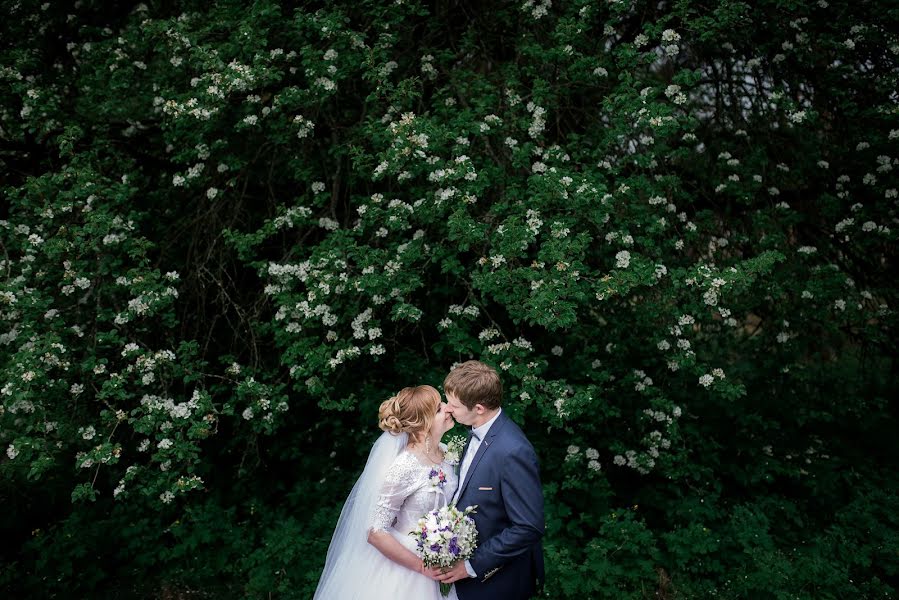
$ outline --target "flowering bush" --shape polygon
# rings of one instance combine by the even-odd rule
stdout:
[[[95,594],[114,588],[149,594],[180,586],[222,595],[309,597],[340,505],[370,446],[378,402],[404,385],[439,382],[452,365],[473,356],[497,366],[505,383],[504,408],[526,429],[540,456],[547,506],[547,598],[641,598],[652,589],[662,597],[889,597],[899,586],[895,441],[896,413],[888,402],[896,352],[896,292],[891,267],[896,253],[897,14],[883,3],[813,2],[496,2],[478,8],[416,1],[394,5],[335,3],[313,10],[262,0],[249,4],[148,3],[125,9],[98,4],[10,3],[1,27],[0,126],[3,203],[0,207],[0,477],[7,501],[0,583],[14,595]]]

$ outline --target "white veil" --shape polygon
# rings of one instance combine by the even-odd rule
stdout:
[[[344,504],[328,550],[325,565],[313,600],[352,600],[363,597],[367,591],[366,584],[371,581],[387,559],[378,550],[368,543],[368,534],[374,509],[387,471],[396,458],[406,446],[408,437],[406,433],[395,435],[384,432],[373,445],[364,469]]]

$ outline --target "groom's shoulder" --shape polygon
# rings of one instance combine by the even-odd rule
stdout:
[[[532,445],[524,432],[518,424],[510,418],[509,418],[505,426],[505,436],[504,436],[509,447],[515,449],[525,449],[533,452],[534,450]]]

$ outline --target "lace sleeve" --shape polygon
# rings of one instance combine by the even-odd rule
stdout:
[[[371,518],[370,531],[385,530],[392,526],[405,500],[416,490],[420,483],[420,467],[411,455],[404,453],[395,460],[388,471],[383,482],[378,499]]]

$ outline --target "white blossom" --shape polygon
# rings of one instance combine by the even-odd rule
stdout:
[[[680,41],[681,37],[679,33],[678,33],[672,29],[667,29],[662,32],[661,38],[663,42],[668,42],[668,43]]]
[[[324,229],[329,231],[333,231],[339,228],[339,223],[335,220],[327,217],[323,217],[319,219],[318,225]]]
[[[332,91],[336,89],[336,83],[332,80],[328,78],[324,77],[319,77],[315,79],[314,84],[319,87],[327,91]]]

